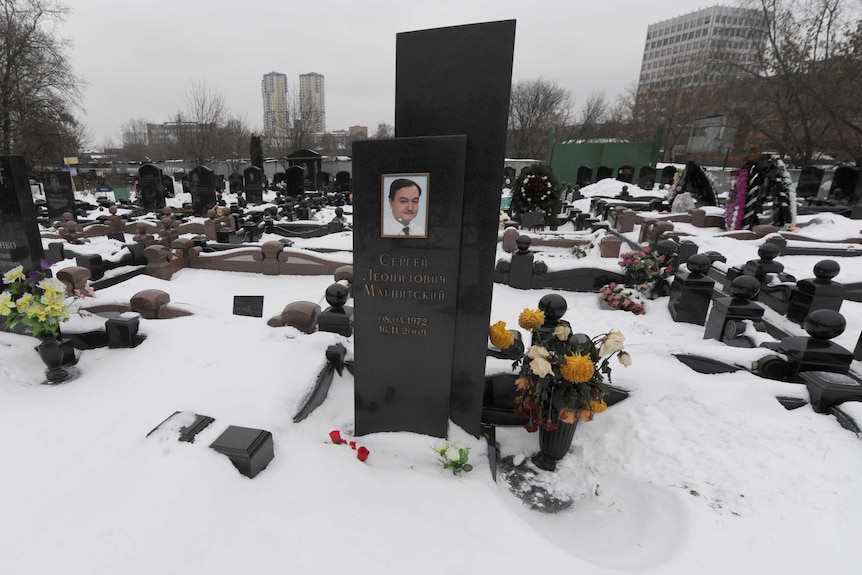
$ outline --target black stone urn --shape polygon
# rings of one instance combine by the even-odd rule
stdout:
[[[64,382],[69,376],[68,372],[62,368],[65,354],[60,342],[56,336],[48,334],[39,337],[41,343],[35,348],[39,354],[40,357],[47,367],[47,379],[46,384],[52,385]]]
[[[531,458],[534,465],[546,471],[555,471],[557,463],[567,454],[572,444],[578,421],[570,424],[559,420],[559,411],[553,407],[555,402],[551,399],[546,407],[548,413],[554,412],[553,416],[548,418],[554,421],[556,425],[553,430],[547,430],[543,427],[539,429],[539,443],[540,451]],[[562,390],[559,386],[553,393],[554,398],[558,397]],[[574,409],[574,402],[567,407]]]

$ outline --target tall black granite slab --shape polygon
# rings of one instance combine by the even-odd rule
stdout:
[[[259,204],[263,203],[263,193],[265,185],[265,180],[263,170],[255,166],[250,166],[243,171],[244,187],[244,191],[247,202],[254,204]]]
[[[150,211],[160,210],[166,206],[162,171],[156,164],[144,164],[138,169],[140,190],[140,199],[143,210]]]
[[[28,171],[23,156],[8,156],[0,156],[0,274],[4,274],[19,265],[23,266],[25,273],[37,268],[44,254],[39,228],[36,219],[36,212],[29,183]]]
[[[462,135],[467,136],[464,187],[463,224],[459,232],[461,245],[460,278],[456,315],[455,356],[451,377],[452,383],[451,420],[476,437],[480,435],[485,362],[500,203],[499,181],[504,165],[515,34],[515,20],[508,20],[403,33],[396,35],[395,137]]]
[[[47,171],[42,174],[45,198],[49,218],[53,220],[61,218],[64,213],[68,212],[74,214],[75,210],[75,204],[73,184],[70,173],[62,171]]]
[[[208,210],[214,207],[216,203],[215,184],[215,176],[213,170],[205,166],[198,166],[189,173],[189,190],[192,196],[192,207],[195,215],[203,217],[206,216]]]
[[[387,431],[409,431],[440,437],[447,435],[450,401],[450,384],[456,340],[456,310],[460,304],[458,289],[460,262],[463,255],[461,244],[462,211],[466,139],[462,136],[361,141],[353,143],[354,261],[355,423],[357,435]],[[389,217],[388,187],[394,176],[409,177],[413,174],[425,175],[425,236],[384,236],[384,218]]]

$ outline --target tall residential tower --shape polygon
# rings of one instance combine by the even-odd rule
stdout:
[[[263,103],[263,127],[264,135],[269,137],[282,138],[286,136],[288,125],[287,86],[287,77],[284,73],[271,72],[264,75],[261,84],[261,91]]]
[[[313,72],[299,75],[300,81],[300,105],[302,120],[305,125],[311,129],[309,131],[316,133],[321,133],[325,132],[326,125],[325,120],[325,80],[323,75]]]

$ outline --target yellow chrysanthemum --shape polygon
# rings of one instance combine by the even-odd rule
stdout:
[[[545,315],[543,311],[539,310],[535,310],[527,308],[520,314],[518,320],[519,326],[525,329],[533,330],[541,326],[545,320]]]
[[[567,380],[574,383],[584,383],[590,381],[594,375],[595,367],[593,363],[588,356],[577,354],[565,356],[565,364],[560,365],[560,374]]]
[[[11,295],[7,292],[0,292],[0,315],[6,316],[10,314],[13,309],[15,309],[15,305],[12,301]]]
[[[502,321],[499,321],[489,328],[489,336],[491,344],[500,349],[506,349],[512,346],[514,342],[514,336],[506,327],[506,323]]]
[[[52,296],[59,295],[64,295],[66,290],[65,284],[56,278],[46,278],[39,282],[38,287],[42,289],[46,295]]]
[[[3,284],[10,284],[25,277],[23,271],[23,266],[19,265],[3,274]]]
[[[595,413],[599,413],[604,412],[607,408],[607,404],[603,401],[599,401],[591,400],[589,403],[589,409]]]

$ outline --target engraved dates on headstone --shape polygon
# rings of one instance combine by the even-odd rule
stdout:
[[[457,303],[466,139],[463,135],[432,138],[407,138],[358,142],[354,144],[354,198],[355,418],[357,435],[383,431],[410,431],[441,437],[447,433]],[[399,207],[388,200],[388,191],[383,189],[384,182],[393,182],[399,175],[425,174],[425,202],[413,219],[423,216],[428,224],[423,236],[398,235],[386,236],[383,224]]]

